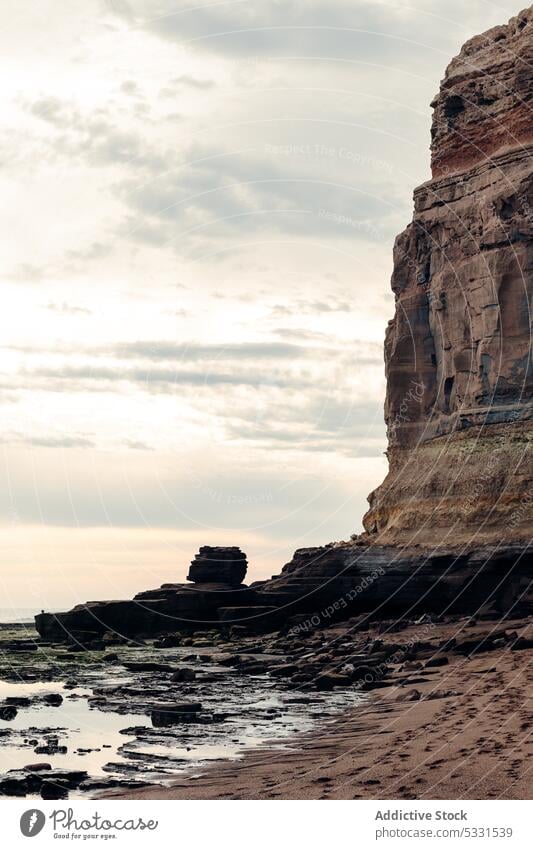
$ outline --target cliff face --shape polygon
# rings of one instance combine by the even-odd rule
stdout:
[[[530,613],[533,602],[531,595],[533,512],[533,371],[531,363],[531,315],[533,267],[533,10],[527,10],[503,26],[470,40],[450,65],[433,105],[432,180],[415,191],[414,220],[395,241],[392,283],[397,309],[385,335],[389,475],[369,498],[370,509],[363,521],[368,534],[350,541],[297,551],[280,575],[248,587],[241,584],[246,572],[246,556],[236,548],[201,548],[187,576],[195,585],[168,584],[125,601],[90,602],[65,613],[37,615],[36,628],[46,640],[76,640],[97,648],[103,632],[111,630],[127,636],[240,624],[250,630],[270,630],[290,623],[293,615],[301,632],[356,613],[379,618],[425,612],[441,615],[491,610],[502,616],[509,611]]]
[[[414,191],[414,220],[395,241],[392,283],[397,311],[386,332],[385,357],[387,384],[385,414],[388,430],[389,473],[383,484],[369,497],[370,509],[364,520],[365,529],[381,542],[403,541],[461,543],[472,539],[529,538],[533,527],[531,439],[533,434],[533,372],[531,350],[533,272],[533,9],[526,10],[509,22],[467,42],[449,66],[433,105],[432,152],[433,179]]]

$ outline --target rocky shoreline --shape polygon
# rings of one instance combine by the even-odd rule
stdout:
[[[533,373],[531,355],[533,145],[529,103],[533,96],[530,56],[533,10],[527,9],[504,25],[468,41],[450,64],[433,105],[432,180],[416,189],[413,220],[395,242],[392,284],[396,306],[385,340],[389,474],[370,496],[363,534],[319,547],[302,549],[271,580],[245,584],[247,557],[238,547],[203,547],[192,562],[186,581],[143,591],[131,599],[86,602],[60,614],[41,612],[34,621],[40,639],[20,632],[4,640],[0,683],[60,684],[62,690],[4,697],[0,702],[0,746],[28,752],[28,761],[0,775],[0,793],[5,795],[95,793],[117,785],[127,797],[198,798],[386,798],[528,798],[524,753],[530,744],[527,705],[531,649],[532,507]],[[111,728],[128,739],[108,758],[102,745],[78,755],[98,755],[98,777],[84,770],[57,771],[57,761],[32,762],[29,753],[59,759],[70,755],[59,728],[14,727],[26,710],[61,710],[66,701],[82,703],[100,719],[127,716],[130,724]],[[214,757],[240,757],[248,745],[240,727],[248,722],[259,741],[286,738],[339,711],[345,711],[328,732],[322,731],[283,758],[271,754],[245,755],[242,763],[172,787],[160,785],[194,762],[194,751],[213,747]]]
[[[359,635],[374,649],[366,658],[369,666],[364,678],[374,687],[365,703],[324,721],[309,734],[301,734],[288,740],[282,759],[273,747],[246,754],[241,761],[208,767],[193,777],[178,779],[169,786],[113,791],[111,798],[192,799],[530,799],[529,760],[533,743],[528,696],[531,690],[533,639],[529,620],[488,620],[450,617],[445,621],[403,622],[382,624]],[[341,624],[322,631],[331,656],[354,634]],[[372,655],[387,655],[386,668],[373,662]],[[340,651],[335,669],[339,672],[345,659]]]
[[[3,634],[0,644],[12,654],[0,672],[0,680],[29,684],[53,682],[53,690],[28,697],[2,698],[0,705],[0,751],[17,749],[24,763],[0,774],[0,796],[85,797],[112,791],[126,798],[138,793],[170,799],[174,792],[193,793],[202,788],[208,760],[201,750],[214,753],[218,775],[224,773],[223,761],[248,763],[254,746],[288,746],[289,753],[302,732],[314,728],[313,735],[324,733],[325,723],[332,721],[344,738],[351,723],[364,728],[376,699],[416,712],[429,700],[451,700],[457,696],[448,679],[450,669],[460,666],[464,673],[480,676],[479,663],[492,674],[518,660],[525,672],[533,644],[528,618],[500,618],[487,612],[477,616],[441,616],[369,621],[365,614],[338,623],[325,618],[317,624],[310,621],[261,636],[202,631],[191,637],[178,633],[140,642],[105,633],[101,647],[60,646],[31,638],[21,629]],[[101,743],[97,775],[78,763],[85,758],[91,763],[91,752],[72,749],[73,737],[59,724],[43,730],[25,724],[19,729],[11,728],[14,718],[37,717],[36,709],[46,706],[60,717],[60,707],[84,700],[97,725],[111,715],[123,740],[118,748]],[[74,754],[78,755],[76,768],[57,766]],[[252,726],[255,745],[246,740],[242,726]],[[177,792],[174,781],[181,773],[184,777]],[[525,720],[525,702],[518,701]],[[59,680],[65,687],[57,693]]]
[[[484,607],[501,613],[515,606],[522,614],[531,609],[532,556],[527,540],[510,543],[470,546],[406,547],[377,545],[363,536],[350,541],[297,550],[292,561],[270,580],[247,585],[240,583],[246,574],[246,557],[238,548],[204,547],[193,561],[188,578],[193,584],[164,584],[160,588],[139,593],[131,600],[88,602],[64,613],[36,615],[36,628],[43,639],[54,642],[75,643],[82,647],[99,647],[103,635],[108,632],[133,638],[216,629],[224,633],[263,633],[278,630],[281,623],[302,630],[302,624],[324,618],[343,619],[355,613],[373,617],[412,616],[426,612],[438,615],[473,613]],[[202,572],[194,572],[199,557],[202,563]]]

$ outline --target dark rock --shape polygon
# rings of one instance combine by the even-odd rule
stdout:
[[[173,668],[170,664],[148,661],[123,661],[123,666],[127,669],[133,672],[172,672]]]
[[[151,714],[151,719],[153,727],[166,727],[178,724],[194,722],[198,721],[202,706],[200,703],[185,703],[179,704],[160,705],[152,709]]]
[[[16,797],[23,797],[32,792],[37,792],[41,784],[41,779],[32,780],[29,774],[22,771],[11,771],[4,775],[0,776],[0,795]]]
[[[44,762],[35,763],[26,765],[23,768],[25,771],[36,772],[51,770],[52,768],[51,764]]]
[[[268,663],[262,660],[250,660],[241,664],[238,670],[245,673],[248,675],[253,675],[262,674],[268,671],[270,667]]]
[[[5,706],[0,706],[0,720],[4,721],[9,722],[16,718],[18,712],[16,707],[7,705],[3,705]]]
[[[67,754],[68,750],[68,747],[64,745],[60,745],[55,741],[51,741],[45,744],[36,746],[34,749],[35,754],[48,755]]]
[[[19,708],[23,708],[31,706],[31,699],[27,697],[18,696],[12,696],[4,699],[4,705],[14,706]]]
[[[325,673],[316,678],[315,683],[316,690],[331,690],[337,687],[346,687],[351,684],[351,680],[349,676],[337,673]]]
[[[196,678],[196,674],[194,670],[190,668],[184,667],[179,669],[178,669],[172,673],[171,678],[172,682],[188,682],[192,681]]]
[[[480,634],[468,639],[457,640],[453,650],[462,655],[468,655],[490,651],[496,648],[495,643],[500,635],[498,632],[490,632]]]
[[[405,702],[416,701],[421,699],[421,692],[413,688],[407,691],[399,693],[395,700],[398,702]]]
[[[425,662],[424,666],[425,668],[440,667],[448,664],[450,659],[445,655],[436,655]]]
[[[161,648],[167,648],[178,647],[182,645],[183,635],[179,634],[168,634],[154,641],[154,647]]]
[[[63,702],[63,696],[58,693],[53,693],[49,694],[42,695],[42,701],[46,704],[50,706],[60,706]]]
[[[524,650],[528,650],[533,648],[533,638],[519,637],[511,644],[511,649],[514,651]]]
[[[270,674],[277,677],[290,677],[299,671],[297,665],[292,663],[285,663],[271,667]]]
[[[273,629],[282,616],[282,612],[276,607],[264,605],[243,605],[238,606],[224,607],[218,607],[218,616],[221,623],[227,626],[237,622],[244,623],[248,632],[259,633],[266,630]]]
[[[188,574],[187,579],[195,583],[204,583],[219,582],[238,587],[243,581],[247,570],[247,562],[246,555],[237,547],[224,547],[202,546],[192,562]]]
[[[51,800],[68,799],[69,789],[70,789],[68,783],[60,779],[53,781],[46,780],[41,783],[40,793],[42,800]]]
[[[63,789],[74,789],[83,781],[87,779],[88,775],[86,771],[50,769],[43,769],[38,771],[24,770],[12,770],[0,777],[0,794],[10,796],[24,796],[28,794],[40,793],[43,785],[57,785]],[[50,796],[42,798],[60,798],[58,797]]]

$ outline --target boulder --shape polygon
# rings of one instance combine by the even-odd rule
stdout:
[[[202,709],[201,703],[183,703],[181,704],[166,704],[155,706],[151,711],[151,719],[153,727],[166,727],[174,725],[195,722],[199,721],[199,715]]]
[[[216,582],[225,583],[231,586],[238,586],[243,582],[247,569],[247,561],[246,556],[238,547],[202,546],[191,564],[187,579],[195,583],[207,583]]]
[[[4,721],[9,722],[16,718],[18,711],[15,706],[7,705],[0,705],[0,720]]]
[[[63,696],[58,693],[49,693],[51,694],[46,694],[42,696],[42,702],[50,706],[60,706],[63,702]]]
[[[425,662],[424,667],[427,668],[440,667],[449,664],[449,659],[446,655],[442,654],[438,654],[430,658]]]
[[[188,682],[192,681],[196,678],[196,674],[194,670],[190,668],[185,667],[175,670],[172,674],[170,679],[174,682]]]
[[[69,787],[68,783],[60,779],[53,781],[43,780],[40,790],[40,795],[43,800],[52,800],[67,799],[68,797],[70,787]]]

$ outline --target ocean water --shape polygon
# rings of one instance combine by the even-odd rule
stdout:
[[[34,615],[40,612],[40,610],[35,608],[28,608],[0,607],[0,624],[23,623],[33,623]]]

